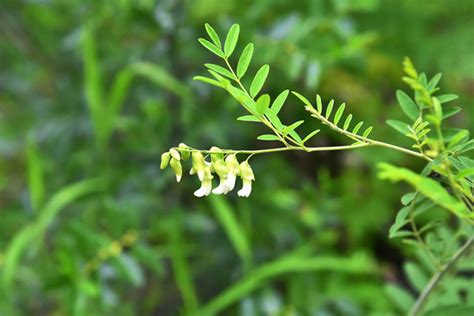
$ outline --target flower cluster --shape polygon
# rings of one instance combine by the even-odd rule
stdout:
[[[234,189],[238,177],[242,178],[242,188],[236,193],[241,197],[248,197],[252,189],[252,183],[255,179],[254,174],[247,160],[240,163],[234,153],[225,153],[217,147],[213,147],[209,150],[209,154],[205,157],[201,151],[192,149],[182,143],[178,147],[170,149],[169,151],[162,154],[160,168],[164,169],[169,165],[175,173],[177,182],[180,182],[183,173],[181,161],[192,159],[192,166],[190,170],[191,175],[197,175],[201,184],[200,188],[195,191],[194,195],[198,197],[208,196],[211,192],[214,194],[226,194]],[[212,181],[214,177],[213,174],[217,175],[219,179],[219,185],[213,189]],[[210,155],[210,161],[205,160]]]

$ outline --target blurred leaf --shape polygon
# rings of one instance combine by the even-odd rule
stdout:
[[[420,112],[418,107],[414,101],[403,91],[401,90],[397,90],[396,95],[398,101],[400,106],[405,114],[411,119],[414,121],[420,116]]]
[[[379,173],[379,177],[382,179],[387,179],[395,182],[402,181],[406,181],[419,191],[422,194],[437,204],[452,212],[457,216],[463,218],[468,218],[472,217],[466,209],[466,207],[463,202],[457,200],[453,197],[437,182],[429,178],[426,178],[415,173],[410,170],[403,168],[398,168],[386,163],[378,163]]]
[[[252,253],[250,244],[244,230],[234,214],[234,210],[232,210],[230,205],[223,197],[214,195],[209,200],[213,210],[220,224],[224,230],[235,250],[246,267],[250,266],[252,259]]]
[[[252,269],[248,274],[218,295],[200,309],[196,314],[204,316],[217,315],[225,308],[251,293],[256,289],[260,287],[266,282],[283,274],[288,273],[326,271],[337,271],[341,273],[366,274],[372,274],[374,271],[374,263],[363,254],[358,253],[350,257],[322,256],[310,257],[292,253],[292,254],[281,257],[259,267]]]
[[[10,242],[5,253],[5,258],[3,270],[3,285],[6,291],[10,292],[12,289],[12,283],[19,267],[21,256],[32,243],[41,239],[46,230],[55,218],[59,212],[69,204],[83,196],[99,190],[103,187],[103,182],[94,178],[93,180],[85,180],[65,187],[52,196],[39,213],[37,219],[30,224],[24,227]]]
[[[31,203],[31,207],[33,211],[38,212],[43,203],[44,199],[44,190],[43,167],[43,163],[40,156],[39,151],[33,137],[28,138],[26,153],[27,158],[28,174],[28,184],[30,195]]]
[[[407,314],[410,308],[415,302],[415,300],[410,293],[398,286],[396,286],[392,284],[389,284],[384,287],[384,291],[391,301],[397,306],[398,310],[399,310],[405,314]]]
[[[400,133],[404,135],[410,133],[409,126],[410,125],[406,123],[401,121],[395,120],[387,120],[386,123],[390,126],[396,130]]]

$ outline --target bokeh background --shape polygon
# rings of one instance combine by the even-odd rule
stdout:
[[[192,80],[192,76],[205,74],[203,63],[217,60],[196,41],[205,36],[204,23],[208,22],[223,35],[233,22],[241,25],[239,52],[248,41],[255,42],[256,50],[250,74],[267,62],[272,69],[264,90],[274,96],[284,89],[296,90],[309,97],[317,93],[347,104],[353,115],[375,126],[372,136],[404,146],[410,144],[384,123],[387,118],[403,118],[395,99],[395,89],[403,89],[401,63],[405,55],[430,76],[442,71],[442,92],[459,93],[464,112],[451,120],[451,124],[471,129],[474,119],[474,2],[470,0],[296,0],[127,0],[107,1],[85,0],[1,0],[0,5],[0,267],[1,285],[0,315],[197,315],[206,313],[225,315],[398,315],[397,304],[384,290],[392,283],[413,291],[403,272],[403,266],[413,255],[407,247],[388,238],[388,229],[400,205],[399,198],[408,188],[377,180],[374,164],[384,160],[419,171],[424,162],[382,149],[310,154],[290,153],[262,156],[252,160],[257,182],[249,199],[238,199],[234,192],[225,197],[196,198],[191,194],[200,185],[195,177],[186,176],[178,186],[171,171],[158,169],[160,154],[181,142],[200,148],[266,148],[269,144],[255,140],[264,128],[234,120],[244,112],[224,91]],[[304,117],[305,113],[297,99],[291,99],[282,112],[288,123]],[[312,146],[345,144],[345,139],[325,129],[312,142]],[[302,127],[306,132],[318,127],[318,122],[308,120]]]

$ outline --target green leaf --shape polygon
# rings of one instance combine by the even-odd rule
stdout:
[[[363,137],[365,138],[368,137],[371,132],[373,128],[372,126],[371,126],[367,128],[364,132],[362,136]]]
[[[226,69],[223,67],[215,64],[207,63],[204,66],[214,71],[231,79],[234,79],[234,75],[227,69]]]
[[[216,55],[222,58],[226,57],[225,56],[221,49],[220,49],[216,46],[207,40],[202,38],[199,38],[198,40],[201,44],[203,46],[210,51]]]
[[[245,74],[248,69],[249,66],[252,59],[253,54],[254,50],[254,46],[252,43],[248,43],[250,44],[247,44],[242,53],[239,59],[237,67],[237,74],[238,78],[242,78]]]
[[[408,262],[404,264],[404,268],[405,272],[407,275],[411,285],[416,289],[419,291],[422,291],[428,282],[428,278],[426,274],[419,266],[412,262]]]
[[[304,120],[299,120],[301,121],[298,121],[284,128],[283,131],[284,134],[287,134],[294,130],[298,127],[303,123],[304,123]]]
[[[292,91],[293,96],[294,95],[299,99],[307,106],[312,108],[312,105],[307,98],[300,94],[294,91]]]
[[[62,210],[69,204],[83,196],[99,190],[103,188],[103,182],[97,179],[85,180],[65,187],[53,195],[41,210],[38,219],[34,222],[25,226],[10,242],[5,253],[3,269],[3,284],[6,290],[10,290],[17,270],[20,266],[20,261],[21,257],[26,250],[33,243],[42,240],[44,234],[58,214]]]
[[[326,112],[325,116],[328,120],[330,116],[333,108],[334,102],[333,98],[332,101],[331,99],[326,110]]]
[[[346,119],[344,123],[343,128],[345,130],[347,130],[349,126],[353,116],[351,115],[353,114],[349,114]]]
[[[402,134],[405,135],[409,133],[410,133],[409,124],[406,123],[401,121],[395,120],[387,120],[386,123],[393,128]]]
[[[300,136],[295,130],[291,130],[288,134],[296,140],[296,141],[301,143],[302,141],[301,137]]]
[[[270,67],[266,64],[261,67],[257,72],[251,84],[250,89],[250,94],[253,98],[254,97],[259,93],[263,86],[266,80],[269,73]]]
[[[433,90],[437,87],[440,80],[442,78],[442,74],[440,73],[438,73],[430,80],[427,87],[428,91],[432,91]]]
[[[281,109],[283,106],[289,94],[289,90],[284,90],[284,91],[280,93],[274,101],[271,107],[271,110],[274,112],[272,113],[278,114]]]
[[[318,113],[322,113],[322,102],[321,98],[319,94],[317,94],[316,97],[316,101],[317,111]]]
[[[415,192],[411,192],[402,196],[401,201],[402,204],[406,206],[406,205],[410,204],[417,195],[417,193]]]
[[[206,22],[205,27],[206,31],[209,36],[215,45],[220,49],[222,46],[221,42],[219,38],[219,37],[214,29],[207,23]]]
[[[460,179],[468,177],[470,177],[474,176],[474,168],[469,168],[461,171],[457,174],[455,175],[455,179]]]
[[[467,135],[469,135],[469,131],[464,129],[454,128],[442,128],[442,132],[444,139],[445,142],[449,142],[453,140],[460,132],[464,131],[468,133]]]
[[[449,106],[449,105],[443,107],[443,119],[446,119],[453,116],[458,113],[462,110],[462,108],[458,106]]]
[[[280,140],[276,135],[272,134],[265,134],[264,135],[260,135],[256,138],[259,140],[268,141],[278,141]]]
[[[314,131],[307,135],[302,141],[303,145],[305,143],[314,136],[320,132],[320,129],[318,129]]]
[[[221,88],[224,86],[218,81],[207,77],[200,76],[196,76],[192,79],[195,80],[210,84]]]
[[[336,126],[339,122],[345,109],[345,103],[342,103],[339,107],[337,111],[336,112],[334,119],[334,123]]]
[[[437,96],[436,97],[440,102],[441,103],[447,103],[458,99],[459,97],[458,95],[454,94],[446,94]]]
[[[237,118],[238,121],[255,122],[260,122],[260,119],[252,115],[243,115],[245,116],[241,116]]]
[[[237,24],[233,24],[229,30],[229,31],[226,38],[224,46],[224,53],[226,57],[232,56],[231,55],[235,48],[237,43],[240,29],[240,26]]]
[[[405,314],[409,311],[410,307],[415,303],[415,300],[410,293],[406,290],[400,287],[396,286],[392,284],[389,284],[384,287],[384,290],[389,299],[396,305],[399,310]]]
[[[256,104],[256,110],[258,114],[263,115],[268,108],[270,103],[270,97],[268,94],[264,94],[257,99]]]
[[[464,304],[456,304],[444,306],[438,306],[428,311],[424,314],[422,315],[427,316],[444,316],[448,315],[463,316],[470,316],[474,315],[474,305],[467,305],[463,303]]]
[[[27,159],[28,179],[28,186],[31,204],[31,207],[34,212],[38,212],[43,202],[44,198],[44,188],[43,165],[42,160],[40,156],[39,151],[33,138],[34,137],[28,137],[26,152]]]
[[[448,145],[448,149],[451,149],[464,139],[469,137],[469,131],[464,129],[459,131],[451,138],[451,139]]]
[[[254,268],[226,289],[221,292],[206,304],[201,306],[193,315],[207,316],[218,315],[222,315],[225,309],[246,297],[251,295],[259,288],[282,275],[298,273],[311,273],[317,271],[332,271],[348,273],[359,275],[373,274],[376,269],[373,261],[362,254],[358,253],[350,257],[332,256],[326,256],[322,255],[314,256],[310,256],[298,253],[290,253]]]
[[[237,214],[236,210],[232,209],[231,204],[227,200],[220,196],[212,195],[210,198],[210,203],[215,214],[224,230],[232,245],[244,264],[248,266],[251,262],[252,254],[250,243],[241,224],[238,220],[235,214]]]
[[[407,169],[395,167],[389,164],[383,163],[378,164],[379,172],[379,177],[382,179],[387,179],[395,182],[402,181],[406,181],[415,188],[422,194],[440,206],[450,211],[457,216],[461,218],[470,218],[470,215],[465,206],[464,203],[456,199],[445,190],[440,183],[430,178],[426,178]]]
[[[410,211],[410,207],[403,207],[397,214],[394,222],[390,228],[389,233],[389,238],[395,238],[396,235],[399,230],[405,226],[408,222],[407,217]]]
[[[267,110],[265,113],[265,114],[269,119],[272,124],[280,131],[285,127],[282,123],[281,121],[275,113],[271,110]]]
[[[357,133],[360,129],[364,123],[363,121],[362,121],[358,123],[354,128],[352,132],[353,134],[357,134]]]
[[[398,101],[400,106],[405,114],[411,119],[414,121],[420,116],[420,112],[418,107],[414,101],[403,91],[401,90],[397,90],[396,95]]]

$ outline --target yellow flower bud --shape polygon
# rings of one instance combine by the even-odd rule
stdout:
[[[161,157],[160,169],[162,170],[166,168],[167,167],[170,160],[171,156],[169,152],[166,152],[162,154]]]
[[[200,178],[201,182],[204,176],[204,171],[206,167],[206,163],[204,157],[201,152],[197,151],[194,151],[191,156],[192,156],[192,170],[194,170],[194,172],[198,174],[199,180]]]
[[[175,173],[177,182],[180,182],[182,175],[182,168],[181,164],[179,160],[177,160],[173,157],[170,162],[170,165],[174,172]]]
[[[211,160],[214,164],[215,161],[222,160],[223,158],[223,152],[222,154],[221,149],[215,146],[214,146],[210,148],[211,154]]]
[[[175,159],[176,160],[180,161],[181,159],[181,157],[179,153],[176,149],[172,148],[174,149],[170,149],[170,151],[169,151],[171,155],[171,157]]]
[[[186,144],[182,143],[180,143],[178,147],[180,150],[181,156],[183,160],[188,160],[190,156],[190,153],[189,148]]]

